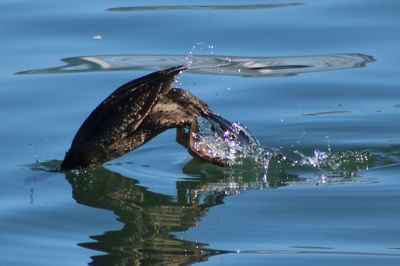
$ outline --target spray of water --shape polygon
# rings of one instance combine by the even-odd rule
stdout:
[[[35,161],[35,164],[36,166],[40,164],[39,161],[38,156],[35,150],[35,148],[33,144],[31,144],[27,146],[33,151],[33,157]]]
[[[196,134],[196,143],[197,147],[216,157],[221,158],[228,162],[229,167],[224,168],[224,178],[216,182],[210,182],[192,191],[196,195],[196,200],[203,202],[214,199],[217,194],[229,195],[238,194],[243,190],[282,186],[326,185],[330,184],[367,183],[374,182],[369,179],[356,177],[359,169],[368,169],[372,159],[370,153],[354,151],[332,152],[330,142],[326,152],[317,150],[308,156],[297,150],[287,158],[278,150],[263,148],[257,140],[246,127],[239,123],[232,123],[218,116],[209,118],[198,117],[199,130]],[[310,168],[315,169],[313,176],[280,175],[285,172],[286,167],[293,168]],[[243,180],[247,176],[251,176],[251,180]]]
[[[195,55],[194,57],[195,52],[199,51],[200,50],[208,50],[210,55],[213,55],[214,53],[214,45],[211,45],[204,42],[196,42],[198,43],[194,44],[188,53],[189,54],[185,57],[186,65],[188,68],[192,68],[195,62]]]
[[[307,156],[297,150],[293,151],[300,156],[300,160],[296,160],[296,164],[299,166],[307,166],[319,169],[330,172],[340,171],[364,169],[368,169],[371,160],[371,156],[368,152],[354,151],[332,152],[329,146],[327,152],[315,150],[311,156]]]
[[[237,122],[232,123],[217,115],[213,115],[207,118],[201,117],[197,118],[199,129],[196,135],[196,139],[195,148],[201,149],[207,151],[207,153],[226,162],[230,166],[243,164],[245,161],[250,160],[255,162],[262,167],[267,168],[273,152],[262,147],[258,141],[245,126]]]
[[[371,159],[371,155],[367,152],[354,151],[332,152],[329,142],[327,152],[323,151],[315,150],[312,155],[308,156],[297,150],[293,152],[299,158],[293,159],[289,159],[278,150],[271,149],[267,149],[261,146],[259,142],[244,125],[236,122],[230,122],[217,115],[215,115],[207,118],[201,117],[198,118],[199,130],[196,136],[196,142],[197,148],[205,150],[210,154],[215,157],[223,159],[229,166],[240,165],[249,160],[254,162],[267,171],[270,162],[272,158],[276,158],[280,162],[287,162],[293,167],[311,167],[329,173],[348,171],[350,172],[360,169],[368,169]]]

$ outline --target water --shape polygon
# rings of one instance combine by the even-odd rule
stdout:
[[[0,163],[0,202],[0,265],[160,265],[195,264],[214,265],[398,265],[400,261],[400,180],[400,146],[399,37],[398,1],[349,0],[323,1],[220,1],[206,2],[116,1],[62,2],[46,1],[5,1],[0,2],[2,63],[0,67]],[[270,159],[266,169],[251,160],[223,168],[193,160],[186,150],[174,142],[175,133],[169,130],[137,150],[100,167],[80,172],[61,173],[45,171],[59,166],[77,129],[93,108],[119,85],[157,69],[189,62],[191,69],[180,76],[178,84],[208,103],[211,109],[229,120],[246,125],[263,149],[278,151],[288,157],[288,161]]]

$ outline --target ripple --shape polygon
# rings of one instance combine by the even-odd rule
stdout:
[[[176,187],[178,183],[185,184],[187,193],[194,197],[187,198],[188,202],[197,202],[197,204],[209,204],[220,195],[226,196],[240,194],[245,191],[266,189],[280,187],[326,186],[333,185],[370,184],[378,182],[373,178],[367,178],[360,175],[360,170],[368,169],[372,165],[370,154],[363,152],[323,152],[315,151],[312,156],[307,156],[297,152],[301,160],[281,160],[276,157],[269,160],[267,165],[257,160],[246,160],[241,163],[225,167],[218,166],[191,158],[185,150],[174,144],[164,141],[160,143],[156,142],[146,147],[110,162],[105,165],[108,170],[118,173],[124,176],[138,180],[142,186],[147,187],[152,191],[175,197],[177,193]],[[31,166],[32,170],[51,172],[61,162],[54,160]],[[86,170],[75,171],[76,173],[90,171]]]
[[[187,72],[198,74],[228,75],[232,76],[255,77],[264,77],[291,76],[304,73],[364,67],[366,64],[374,61],[373,57],[361,54],[333,54],[330,55],[294,56],[280,57],[249,57],[214,55],[199,55],[190,57],[190,67]],[[66,65],[55,67],[22,71],[15,74],[57,74],[83,72],[118,71],[152,71],[179,65],[188,65],[188,55],[97,55],[89,56],[70,57],[61,59]]]
[[[301,114],[304,116],[318,116],[323,115],[338,114],[347,113],[351,113],[351,111],[346,111],[342,110],[340,111],[331,111],[319,112],[313,113]]]
[[[116,170],[127,176],[131,176],[135,178],[144,179],[142,178],[151,179],[171,179],[175,181],[176,177],[181,175],[182,167],[191,158],[185,150],[180,148],[178,144],[165,142],[167,143],[161,143],[156,146],[158,147],[153,146],[149,147],[142,147],[140,150],[134,151],[122,157],[105,164],[111,169]]]
[[[234,253],[260,254],[308,254],[329,255],[346,255],[369,256],[400,256],[400,254],[399,253],[391,252],[381,252],[359,251],[328,251],[325,249],[335,249],[333,248],[327,248],[315,247],[316,248],[310,248],[316,250],[300,250],[302,249],[294,250],[254,250],[234,251]],[[304,247],[297,247],[300,248],[306,248]]]
[[[294,6],[303,5],[302,3],[286,3],[284,4],[269,4],[247,5],[233,5],[209,6],[205,5],[191,6],[174,5],[168,6],[139,6],[125,7],[109,8],[105,11],[129,11],[133,12],[150,11],[162,11],[185,10],[240,10],[263,9],[286,7]]]

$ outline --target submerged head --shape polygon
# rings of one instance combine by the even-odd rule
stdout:
[[[197,117],[197,123],[198,127],[193,138],[194,139],[193,148],[195,150],[204,157],[209,158],[209,161],[223,166],[232,165],[243,159],[248,158],[254,159],[257,157],[262,156],[264,150],[261,147],[259,143],[251,134],[246,127],[239,123],[235,122],[231,122],[220,116],[214,113],[209,113],[208,115]]]

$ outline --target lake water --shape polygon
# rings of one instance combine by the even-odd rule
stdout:
[[[0,236],[0,265],[180,265],[184,264],[220,265],[400,265],[400,33],[400,2],[392,0],[216,1],[66,1],[41,1],[3,0],[0,4],[1,59],[0,72]],[[252,161],[224,168],[195,160],[175,141],[175,131],[167,131],[140,148],[102,166],[84,171],[63,173],[46,171],[59,166],[78,128],[91,111],[117,87],[128,81],[155,70],[179,64],[190,64],[192,68],[180,76],[177,85],[188,90],[209,104],[211,109],[232,121],[238,121],[247,126],[263,147],[276,149],[298,163],[292,165],[271,161],[266,170]]]

